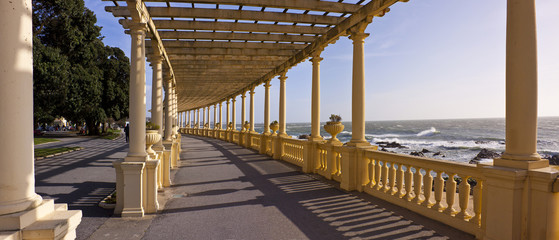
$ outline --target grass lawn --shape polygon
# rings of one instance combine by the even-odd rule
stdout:
[[[107,132],[102,135],[102,138],[111,140],[115,139],[120,136],[121,130],[116,130],[108,129]]]
[[[34,145],[45,143],[52,142],[58,142],[59,140],[48,138],[34,138]]]
[[[53,154],[79,149],[79,147],[63,147],[59,148],[51,148],[39,149],[35,149],[35,158],[40,157],[44,157]]]

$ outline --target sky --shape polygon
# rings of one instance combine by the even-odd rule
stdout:
[[[366,108],[366,121],[383,120],[445,119],[468,118],[503,118],[505,114],[505,62],[506,0],[486,1],[413,0],[406,3],[400,2],[393,5],[390,12],[383,17],[376,17],[366,30],[371,35],[365,40]],[[538,52],[538,116],[559,116],[559,12],[559,0],[536,0]],[[329,114],[340,114],[344,121],[351,121],[352,41],[342,36],[337,42],[326,47],[321,56],[325,59],[321,63],[321,121],[327,121]],[[287,122],[310,122],[312,66],[308,60],[290,69],[287,74],[286,90],[287,98]],[[130,57],[130,38],[114,16],[104,10],[104,6],[113,6],[111,2],[96,0],[85,0],[86,6],[95,13],[106,45],[120,48]],[[271,82],[270,99],[270,120],[277,120],[279,115],[279,81],[276,76]],[[255,122],[263,122],[264,106],[264,86],[256,87],[255,102]],[[146,68],[146,97],[149,110],[151,101],[151,68],[148,61]],[[240,122],[241,100],[240,95],[237,99],[237,122]],[[213,111],[211,107],[209,118],[213,120]],[[247,93],[247,116],[249,98]],[[225,102],[223,112],[225,119]]]

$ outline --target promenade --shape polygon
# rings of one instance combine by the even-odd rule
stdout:
[[[67,202],[70,208],[83,210],[82,222],[77,229],[77,239],[473,239],[473,237],[436,222],[367,195],[353,192],[348,193],[339,189],[335,182],[327,181],[318,176],[300,173],[297,166],[275,160],[234,144],[208,138],[183,136],[180,167],[172,172],[173,185],[160,194],[160,213],[142,218],[111,218],[112,211],[97,207],[98,202],[114,189],[115,176],[112,162],[125,156],[128,149],[124,139],[110,140],[84,137],[65,139],[61,142],[45,144],[37,147],[60,146],[82,146],[82,150],[36,161],[36,191],[44,197],[54,198],[58,203]]]

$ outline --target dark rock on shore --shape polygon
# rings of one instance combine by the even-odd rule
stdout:
[[[477,164],[482,159],[492,159],[500,157],[501,154],[498,153],[490,150],[484,149],[482,149],[477,155],[477,156],[472,159],[469,163],[472,164]]]
[[[307,139],[311,136],[310,135],[302,134],[303,135],[299,135],[298,138],[299,139]]]
[[[408,148],[396,142],[391,142],[382,141],[378,142],[375,142],[382,148]]]
[[[444,158],[446,156],[443,154],[439,151],[440,152],[436,152],[432,155],[435,156],[440,156]]]
[[[425,157],[425,156],[422,152],[418,152],[414,151],[415,152],[411,152],[410,155],[415,156],[421,157]]]
[[[552,165],[559,165],[559,154],[553,155],[549,155],[545,154],[541,156],[543,160],[544,159],[545,159],[549,160],[549,164]]]
[[[424,153],[429,153],[430,151],[424,148],[424,150],[423,148],[421,152]]]

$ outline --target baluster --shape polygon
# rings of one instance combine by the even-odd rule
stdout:
[[[384,161],[383,163],[382,174],[382,182],[383,192],[387,192],[388,190],[389,185],[388,182],[388,171],[389,167],[388,166],[388,162]]]
[[[464,176],[466,177],[462,177],[462,180],[459,186],[459,201],[460,211],[456,216],[457,218],[466,220],[471,218],[471,214],[467,213],[468,204],[469,206],[470,186],[467,180],[471,177],[469,176]]]
[[[375,160],[371,158],[369,162],[368,163],[367,167],[370,181],[369,187],[372,188],[374,187],[376,183],[375,180],[375,174],[374,165],[376,161],[377,160]]]
[[[338,152],[336,155],[337,171],[337,175],[340,176],[342,171],[341,164],[341,153]]]
[[[396,193],[395,187],[396,183],[395,185],[396,170],[395,165],[394,163],[391,163],[391,166],[389,172],[389,178],[390,186],[389,191],[390,189],[390,194],[392,195]]]
[[[432,192],[433,182],[433,178],[431,174],[432,169],[427,169],[423,180],[424,180],[423,195],[424,193],[425,198],[423,202],[423,206],[430,207],[434,204],[430,201],[430,200]]]
[[[382,170],[381,162],[379,161],[376,161],[375,171],[376,183],[376,190],[380,190],[385,183],[383,181],[381,186],[381,178],[382,174],[381,170]],[[382,162],[384,165],[385,163],[386,162]]]
[[[448,207],[446,208],[444,212],[450,215],[452,215],[456,213],[456,211],[453,206],[455,202],[456,188],[456,182],[454,179],[455,173],[448,173],[449,177],[449,178],[446,182],[446,199]]]
[[[364,155],[362,157],[361,164],[358,168],[362,169],[361,174],[360,173],[361,178],[360,186],[368,186],[370,182],[370,176],[369,174],[370,170],[368,169],[369,163],[372,160]]]
[[[441,211],[445,209],[445,208],[441,201],[442,201],[442,196],[444,188],[444,180],[442,176],[443,172],[444,171],[439,171],[435,180],[435,198],[436,202],[435,204],[435,208],[437,211]]]
[[[397,187],[398,197],[401,198],[404,196],[403,188],[404,184],[403,180],[404,178],[404,173],[403,166],[402,164],[398,164],[397,179]]]
[[[411,165],[406,165],[407,170],[405,174],[405,180],[406,200],[410,201],[413,199],[412,188],[412,180],[413,174],[411,170]]]
[[[414,169],[416,169],[414,183],[415,202],[415,203],[420,204],[422,202],[420,197],[421,193],[422,184],[423,180],[423,176],[421,173],[421,168],[417,167]]]
[[[473,190],[473,197],[474,211],[475,215],[473,218],[473,222],[477,227],[481,226],[481,209],[482,199],[483,181],[479,179],[476,179],[477,183]]]

